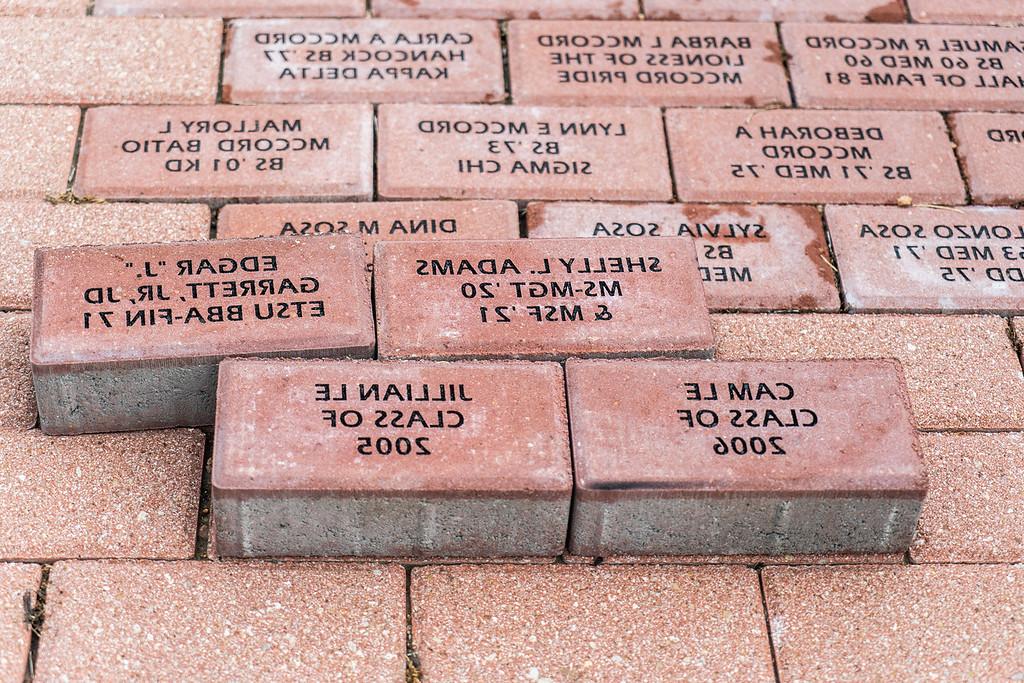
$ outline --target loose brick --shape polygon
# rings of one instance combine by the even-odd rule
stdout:
[[[739,110],[668,110],[666,120],[678,195],[681,201],[891,203],[908,194],[913,200],[949,204],[964,204],[964,188],[942,116],[934,112],[892,112],[781,110],[750,112]]]
[[[564,549],[572,486],[572,479],[561,367],[555,364],[497,363],[373,363],[322,361],[228,361],[221,365],[212,484],[218,554],[230,556],[555,556]]]
[[[369,199],[372,191],[372,109],[367,105],[266,105],[249,107],[215,105],[184,107],[109,107],[90,109],[86,114],[75,186],[76,193],[114,199],[158,198],[202,200],[233,199],[259,200],[316,198],[333,199]]]
[[[204,445],[204,436],[198,431],[186,430],[66,437],[48,437],[35,430],[22,432],[0,431],[0,513],[5,522],[0,528],[0,558],[7,560],[50,560],[62,558],[96,558],[129,557],[164,559],[193,557]]]
[[[906,208],[871,206],[831,206],[826,208],[826,217],[841,276],[845,299],[851,310],[862,312],[892,311],[915,312],[991,312],[1024,310],[1024,270],[1019,263],[1024,256],[1024,211],[976,207],[954,211],[924,207]]]
[[[0,406],[0,429],[25,430],[35,426],[37,416],[35,395],[32,383],[31,369],[28,360],[31,321],[28,313],[1,313],[0,318],[0,395],[4,396],[4,401]]]
[[[194,240],[206,238],[209,234],[210,214],[208,207],[197,205],[116,204],[53,205],[45,202],[14,201],[0,203],[0,259],[6,265],[0,273],[0,308],[29,309],[32,303],[32,273],[34,248],[41,247]]]
[[[872,359],[896,358],[902,363],[917,427],[932,430],[1011,430],[1024,428],[1024,378],[1004,320],[995,316],[859,315],[808,314],[804,315],[714,315],[718,359],[753,360]]]
[[[1019,618],[1024,606],[1024,566],[929,566],[766,568],[762,574],[780,680],[872,681],[877,680],[1012,680],[1020,671],[1020,662],[1024,656],[1024,622]]]
[[[232,103],[261,102],[487,102],[503,100],[505,92],[501,42],[496,22],[465,20],[426,21],[420,20],[350,20],[283,19],[277,20],[235,20],[229,25],[224,72],[224,100]]]
[[[373,322],[362,242],[352,235],[325,237],[282,238],[46,249],[37,250],[31,360],[43,431],[58,434],[212,424],[217,364],[223,357],[276,355],[369,357],[374,349]]]
[[[982,24],[1019,24],[1024,22],[1024,3],[1019,0],[973,0],[969,4],[955,0],[906,0],[915,21],[925,23]]]
[[[672,193],[660,111],[653,108],[556,108],[466,105],[383,105],[379,108],[378,189],[381,198],[425,198],[671,200]]]
[[[87,0],[0,0],[0,16],[81,16],[86,14]]]
[[[801,107],[950,110],[1024,110],[1024,29],[987,27],[856,24],[784,24],[780,31],[787,51],[796,100]]]
[[[458,17],[485,19],[617,19],[636,18],[640,12],[637,0],[414,0],[373,0],[373,11],[376,16],[445,18]]]
[[[572,356],[670,355],[709,356],[714,344],[691,239],[638,238],[624,241],[580,239],[446,242],[381,242],[376,245],[374,286],[378,325],[380,358],[517,358],[554,359]]]
[[[26,621],[26,605],[31,609],[36,606],[36,595],[41,581],[42,569],[38,565],[22,564],[0,564],[0,681],[7,683],[22,683],[26,674],[26,664],[30,653],[31,627]]]
[[[818,211],[813,207],[750,206],[745,205],[617,204],[563,202],[559,203],[530,203],[527,212],[529,237],[609,237],[686,236],[694,239],[700,272],[709,306],[714,310],[835,310],[839,308],[839,297]]]
[[[167,19],[35,18],[0,18],[0,34],[12,38],[0,42],[0,62],[6,66],[0,74],[0,102],[58,104],[115,104],[210,103],[216,99],[222,26],[218,20]]]
[[[576,480],[569,550],[577,554],[780,554],[784,553],[897,552],[909,547],[927,486],[899,366],[893,361],[839,361],[802,363],[667,361],[569,361],[566,370]]]
[[[0,198],[41,198],[48,194],[60,194],[66,190],[73,158],[79,120],[79,110],[73,107],[34,107],[0,106]]]
[[[907,17],[901,0],[702,0],[695,2],[684,0],[644,0],[645,15],[652,19],[736,21],[855,21],[900,22]]]
[[[1019,179],[1024,176],[1024,115],[972,113],[954,114],[949,119],[957,144],[957,151],[964,169],[971,195],[975,202],[995,204],[1016,204],[1024,201],[1024,190]]]
[[[515,21],[508,25],[509,66],[514,100],[518,103],[561,105],[752,106],[791,101],[775,27],[772,23],[565,22]],[[689,59],[705,59],[690,66]]]
[[[376,202],[285,204],[230,204],[222,208],[218,215],[217,235],[222,238],[335,234],[358,234],[366,245],[368,270],[372,270],[373,245],[383,239],[407,240],[412,239],[435,240],[458,239],[516,239],[519,234],[519,215],[516,203],[507,201],[409,201],[405,202]]]
[[[420,658],[424,680],[437,681],[519,680],[530,681],[634,681],[640,671],[643,680],[660,681],[689,680],[771,681],[773,674],[756,573],[747,568],[647,567],[599,567],[554,565],[537,567],[499,567],[465,566],[414,569],[412,575],[413,636],[415,649]]]
[[[405,576],[402,567],[311,563],[111,562],[61,562],[51,572],[36,674],[38,680],[189,680],[197,677],[228,680],[341,680],[374,683],[391,683],[402,680],[405,666]]]
[[[328,17],[363,16],[366,12],[366,0],[274,0],[270,3],[263,0],[95,0],[93,14],[100,16],[201,16],[224,17],[312,17],[321,16]]]
[[[1024,436],[1020,433],[978,434],[956,433],[938,433],[921,435],[921,443],[929,475],[929,495],[925,502],[911,554],[915,562],[1024,562],[1024,535],[1020,523],[1020,512],[1024,507],[1024,476],[1019,465],[1024,455]]]

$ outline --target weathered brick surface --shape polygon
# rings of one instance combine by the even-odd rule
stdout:
[[[405,666],[405,576],[402,567],[321,563],[119,562],[61,562],[52,569],[47,597],[45,625],[35,674],[39,680],[187,680],[197,678],[217,680],[334,680],[391,683],[402,680]]]
[[[957,144],[957,152],[962,164],[973,201],[977,203],[1004,204],[1018,204],[1024,201],[1024,188],[1019,178],[1024,177],[1024,114],[962,113],[950,116],[950,125]]]
[[[184,430],[70,437],[47,437],[36,431],[0,431],[0,515],[6,522],[0,526],[0,560],[48,560],[64,558],[106,558],[129,557],[171,559],[192,557],[194,550],[204,438],[200,432]]]
[[[26,621],[26,604],[31,608],[37,604],[36,596],[41,579],[42,571],[41,566],[26,564],[0,564],[0,680],[4,683],[21,683],[25,678],[26,666],[30,651],[31,633],[30,625]]]
[[[373,0],[373,12],[376,16],[399,17],[420,17],[437,18],[460,17],[495,19],[616,19],[635,18],[639,12],[638,0]]]
[[[5,64],[0,76],[0,103],[81,104],[122,104],[202,103],[213,102],[216,97],[221,35],[220,21],[213,20],[179,19],[106,19],[86,17],[79,19],[47,18],[0,18],[0,63]]]
[[[1020,0],[973,0],[969,2],[962,2],[958,0],[906,0],[914,21],[922,22],[965,24],[1024,24],[1024,3]]]
[[[88,4],[88,0],[0,0],[0,16],[79,16],[84,15]]]
[[[697,0],[644,0],[645,15],[652,19],[740,21],[852,21],[901,22],[906,18],[906,12],[900,0]]]
[[[99,16],[201,16],[224,17],[309,17],[322,16],[326,17],[361,16],[366,13],[366,0],[274,0],[270,2],[263,0],[95,0],[93,14]]]
[[[60,194],[66,190],[74,152],[79,120],[79,110],[73,107],[0,106],[0,198],[42,198],[48,194]]]
[[[0,395],[4,396],[4,400],[0,407],[0,429],[24,430],[32,428],[36,422],[36,402],[28,356],[31,319],[27,313],[12,313],[0,313]]]

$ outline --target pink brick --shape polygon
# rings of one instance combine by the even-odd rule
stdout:
[[[372,683],[391,683],[402,680],[405,667],[405,573],[401,567],[358,565],[185,562],[61,562],[52,569],[47,597],[46,616],[37,665],[38,680],[109,680],[131,678],[142,680],[188,680],[197,677],[227,680],[342,680]]]
[[[784,110],[750,112],[720,109],[696,110],[674,109],[667,112],[666,121],[678,196],[681,201],[893,203],[901,196],[910,196],[913,201],[958,204],[964,203],[964,188],[943,119],[936,112],[895,112]]]
[[[668,361],[569,361],[565,367],[574,459],[575,487],[569,551],[583,555],[750,554],[900,552],[910,545],[927,485],[899,365],[891,361],[836,361],[803,363]]]
[[[378,192],[382,198],[426,198],[670,200],[672,193],[660,111],[653,108],[559,108],[463,105],[381,105],[378,111]]]
[[[325,237],[277,238],[45,249],[36,251],[36,281],[31,358],[42,427],[47,433],[74,433],[212,424],[217,365],[223,357],[267,355],[369,357],[374,349],[373,321],[362,242],[353,235]]]
[[[772,666],[756,572],[746,568],[648,567],[600,567],[553,565],[528,567],[461,566],[414,569],[412,575],[413,638],[425,681],[647,681],[772,681]]]
[[[6,265],[0,273],[0,306],[6,308],[31,309],[33,253],[36,248],[43,247],[193,240],[206,238],[209,234],[210,212],[206,206],[197,205],[125,204],[93,204],[75,205],[20,201],[0,202],[0,257]]]
[[[645,15],[651,19],[741,21],[854,21],[899,22],[904,21],[906,14],[901,0],[699,0],[695,2],[688,0],[644,0]]]
[[[762,573],[776,661],[781,680],[871,681],[880,680],[1010,680],[1021,671],[1019,663],[1024,656],[1024,625],[1019,616],[1024,607],[1024,567],[1003,565],[987,566],[926,566],[767,568]]]
[[[88,0],[0,0],[0,16],[12,15],[17,16],[78,16],[85,15]]]
[[[348,233],[360,235],[367,249],[368,270],[372,270],[373,245],[382,240],[513,239],[519,237],[519,216],[516,203],[508,201],[409,201],[405,202],[374,202],[287,204],[228,204],[219,211],[217,233],[219,238],[235,238],[269,236],[291,236]]]
[[[194,552],[204,438],[201,432],[184,430],[70,437],[48,437],[34,431],[0,431],[0,514],[6,522],[0,528],[0,558],[8,560],[48,560],[64,558],[142,557],[160,559],[190,558]]]
[[[7,683],[21,683],[26,676],[26,667],[30,651],[31,635],[30,624],[26,622],[26,609],[34,609],[37,603],[36,597],[43,571],[39,565],[19,564],[0,564],[0,681]]]
[[[42,198],[48,194],[60,194],[66,190],[74,153],[79,120],[79,110],[73,107],[36,107],[0,106],[0,192],[0,198]]]
[[[969,4],[955,0],[907,0],[910,11],[915,21],[926,23],[980,24],[1019,24],[1024,22],[1024,3],[1020,0],[973,0]]]
[[[1024,258],[1024,211],[971,206],[957,211],[921,207],[909,208],[870,206],[831,206],[826,208],[826,217],[839,268],[845,299],[851,310],[861,312],[893,311],[914,312],[985,312],[1024,310],[1024,269],[1019,261]]]
[[[266,105],[247,107],[215,105],[187,107],[111,107],[91,109],[86,114],[75,186],[76,193],[112,199],[160,198],[179,199],[368,199],[372,191],[372,111],[368,105]]]
[[[224,17],[309,17],[322,16],[326,17],[363,16],[366,11],[366,0],[274,0],[270,2],[259,0],[95,0],[93,14],[100,16],[201,16]]]
[[[374,282],[380,358],[514,358],[555,359],[570,356],[599,356],[660,355],[709,356],[714,343],[690,239],[640,238],[626,241],[577,239],[441,242],[383,242],[376,245]]]
[[[373,12],[375,16],[444,18],[459,17],[490,19],[615,19],[636,18],[639,12],[638,0],[373,0]]]
[[[562,369],[556,364],[496,363],[388,363],[317,361],[228,361],[221,366],[212,483],[218,554],[233,556],[373,556],[378,557],[481,556],[555,556],[564,549],[572,482]]]
[[[1019,182],[1024,173],[1024,115],[977,113],[963,113],[950,116],[950,125],[957,142],[957,152],[961,160],[973,201],[980,203],[1005,204],[1016,204],[1024,200],[1024,189]]]
[[[465,20],[370,20],[281,19],[277,20],[238,20],[231,22],[227,36],[223,84],[224,101],[233,103],[266,102],[480,102],[504,101],[505,92],[501,42],[496,22]]]
[[[36,423],[36,403],[28,357],[31,320],[27,313],[2,313],[0,317],[0,394],[5,397],[0,409],[0,429],[25,430],[34,427]]]
[[[839,297],[818,211],[813,207],[752,206],[744,205],[557,203],[534,203],[527,208],[529,237],[608,237],[685,236],[694,238],[700,272],[709,306],[714,310],[838,310]]]
[[[85,17],[73,19],[53,18],[0,18],[0,34],[11,38],[0,42],[0,62],[6,66],[0,76],[0,102],[59,104],[112,104],[209,103],[216,99],[221,35],[220,21],[213,20],[175,19],[130,19],[124,20]]]
[[[789,56],[789,66],[797,102],[802,107],[862,108],[868,109],[1024,110],[1024,29],[953,26],[840,24],[784,24],[780,31]],[[1000,47],[979,50],[979,42]]]
[[[779,102],[790,103],[790,96],[775,27],[772,23],[746,23],[517,21],[509,24],[508,33],[510,75],[514,101],[520,104],[575,105],[756,106]],[[687,59],[705,57],[706,65],[688,66]]]

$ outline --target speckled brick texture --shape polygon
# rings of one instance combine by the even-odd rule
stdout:
[[[4,399],[0,406],[0,429],[24,430],[33,427],[36,422],[36,403],[28,357],[31,320],[29,313],[0,313],[0,394]]]
[[[1019,180],[1024,174],[1024,114],[988,113],[960,113],[949,116],[950,126],[957,143],[957,150],[973,201],[977,203],[1006,204],[1017,205],[1024,200],[1024,188]]]
[[[898,22],[905,20],[906,13],[902,0],[644,0],[645,15],[650,19],[744,21],[847,21]]]
[[[713,315],[719,359],[774,360],[888,358],[900,359],[905,374],[912,411],[919,430],[1007,430],[1024,428],[1024,377],[1004,319],[995,316],[885,315],[851,315],[808,314],[802,315]]]
[[[378,16],[443,18],[460,17],[495,19],[616,19],[635,18],[639,12],[639,0],[373,0],[373,13]]]
[[[0,43],[0,61],[5,67],[0,76],[0,102],[62,104],[199,103],[214,102],[217,90],[221,29],[220,21],[192,19],[0,18],[0,35],[8,37]]]
[[[42,198],[48,194],[60,194],[67,189],[79,123],[79,111],[76,107],[0,106],[0,199]]]
[[[740,567],[594,567],[575,565],[543,566],[466,566],[413,569],[411,587],[413,640],[425,681],[469,683],[491,680],[518,681],[589,681],[607,683],[629,680],[662,681],[697,680],[774,681],[756,572]]]
[[[50,575],[43,635],[37,662],[36,681],[77,680],[215,680],[325,680],[394,683],[402,680],[405,666],[405,574],[403,568],[355,565],[182,562],[63,562],[55,565]]]
[[[97,16],[197,16],[224,17],[315,17],[319,16],[332,17],[361,16],[366,12],[366,0],[274,0],[270,2],[263,0],[94,0],[93,14]]]
[[[26,621],[26,606],[30,609],[34,608],[43,570],[39,565],[23,564],[0,564],[0,683],[21,683],[24,677],[30,648],[31,635],[30,626]]]
[[[0,0],[0,16],[84,16],[89,0]]]
[[[923,566],[799,568],[766,568],[763,575],[775,655],[781,681],[819,680],[840,683],[904,680],[1009,681],[1020,680],[1024,658],[1024,567],[1003,565],[985,566],[943,565]]]
[[[983,24],[1004,24],[1011,25],[1024,23],[1024,0],[973,0],[966,2],[959,0],[906,0],[914,21],[926,23]]]
[[[209,234],[210,210],[204,205],[117,204],[54,205],[39,201],[0,202],[0,259],[5,264],[0,273],[0,308],[30,309],[32,302],[33,253],[36,248],[45,247],[194,240],[206,238]]]
[[[178,430],[172,431],[68,437],[47,437],[36,431],[0,431],[0,520],[0,560],[47,560],[59,558],[133,558],[176,559],[193,556],[204,438],[198,431]]]

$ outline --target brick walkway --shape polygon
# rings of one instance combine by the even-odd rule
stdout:
[[[0,681],[295,680],[467,682],[1024,680],[1024,97],[1024,3],[1020,0],[453,0],[45,0],[0,1],[0,389]],[[349,391],[378,390],[383,377],[431,407],[414,413],[377,396],[350,410]],[[153,282],[144,332],[116,329],[137,281]],[[365,360],[230,361],[222,369],[217,424],[212,423],[217,360],[233,355],[330,356]],[[245,289],[279,297],[259,324],[243,317]],[[716,431],[727,407],[778,432]],[[188,290],[204,303],[180,317],[176,296]],[[714,458],[672,458],[714,445]],[[754,385],[758,400],[721,396]],[[353,429],[376,409],[377,431]],[[188,241],[189,247],[113,246]],[[544,278],[562,267],[562,291]]]

